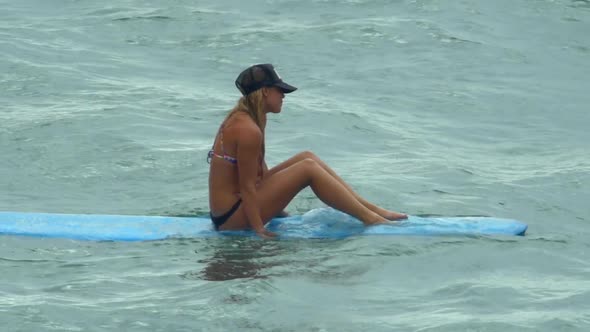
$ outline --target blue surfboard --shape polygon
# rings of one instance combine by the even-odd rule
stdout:
[[[209,218],[185,217],[65,214],[6,212],[0,212],[0,234],[13,235],[60,238],[101,241],[144,241],[174,238],[213,237],[233,235],[238,236],[251,236],[256,235],[251,231],[215,231]],[[444,235],[524,235],[528,225],[519,221],[486,217],[424,217],[412,216],[398,223],[384,224],[366,227],[358,220],[346,214],[330,208],[321,208],[312,210],[302,215],[274,219],[266,226],[270,231],[278,233],[280,238],[344,238],[352,236],[379,235],[420,235],[425,236]]]

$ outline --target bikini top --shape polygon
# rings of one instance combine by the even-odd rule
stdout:
[[[225,153],[223,139],[223,129],[224,125],[222,124],[214,141],[212,149],[208,152],[207,161],[209,163],[210,163],[212,158],[215,157],[220,158],[229,162],[232,164],[237,165],[237,159],[234,157],[230,156]],[[217,141],[217,136],[219,137],[221,145],[222,153],[223,154],[218,154],[214,152],[215,145]]]
[[[227,155],[225,152],[223,140],[223,132],[224,124],[222,124],[214,141],[212,149],[208,153],[207,157],[207,161],[210,165],[212,157],[216,157],[227,161],[233,165],[237,166],[237,158]],[[261,179],[263,176],[263,165],[265,149],[265,145],[263,143],[262,148],[262,153],[259,157],[259,168],[258,175]],[[218,154],[214,151],[216,142],[218,136],[221,144],[222,154]]]

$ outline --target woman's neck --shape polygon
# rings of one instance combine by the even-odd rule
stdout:
[[[261,128],[261,129],[264,133],[265,129],[267,121],[267,114],[265,111],[264,114],[263,112],[260,120]]]

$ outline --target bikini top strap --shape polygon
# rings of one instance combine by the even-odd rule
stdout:
[[[222,153],[224,156],[226,155],[224,146],[223,137],[223,131],[225,123],[223,123],[220,128],[218,133],[219,135],[220,142],[221,146]]]
[[[223,122],[218,130],[214,140],[213,145],[207,156],[207,163],[210,163],[211,159],[214,154],[215,146],[217,142],[218,136],[221,144],[222,155],[226,156],[225,152],[223,140],[223,131],[225,123],[226,122]]]
[[[210,163],[212,158],[214,154],[214,151],[217,140],[218,137],[222,126],[224,125],[222,123],[222,125],[218,130],[218,131],[215,136],[213,144],[208,154],[207,155],[207,159],[206,157],[207,163]]]

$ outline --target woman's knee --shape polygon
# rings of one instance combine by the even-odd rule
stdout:
[[[321,170],[321,166],[317,161],[317,160],[310,158],[303,158],[299,163],[309,177],[312,177],[320,168]]]
[[[310,151],[304,151],[300,153],[299,154],[302,159],[311,159],[317,161],[319,161],[319,157],[312,152]]]

